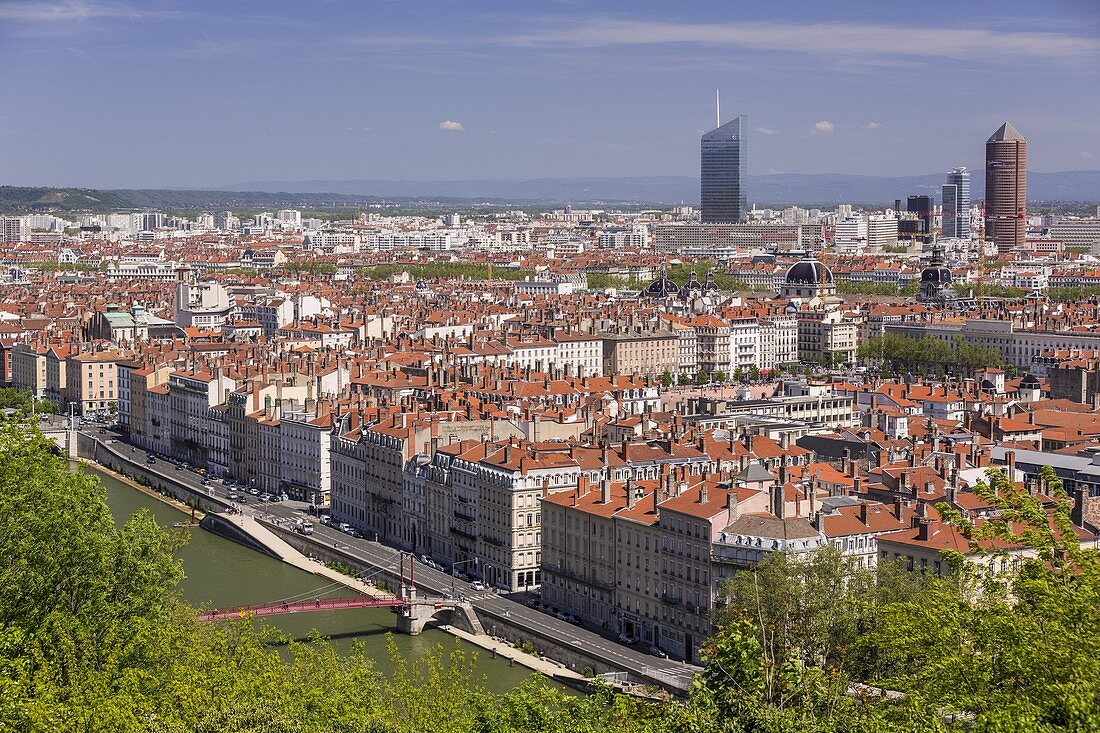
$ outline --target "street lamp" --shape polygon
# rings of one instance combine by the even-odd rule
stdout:
[[[464,565],[472,562],[476,565],[478,561],[478,558],[473,558],[462,561],[454,562],[451,565],[451,595],[453,600],[455,597],[455,571],[458,566]]]

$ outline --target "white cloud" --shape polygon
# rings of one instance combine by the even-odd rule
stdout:
[[[18,0],[12,1],[0,0],[0,20],[4,20],[28,23],[45,23],[56,22],[63,25],[81,21],[104,18],[137,19],[162,19],[180,17],[182,11],[150,10],[133,7],[121,2],[94,0],[60,0],[53,2]]]
[[[811,23],[799,24],[768,22],[697,24],[640,20],[625,20],[595,17],[560,30],[551,24],[530,26],[539,30],[499,38],[496,42],[506,45],[527,47],[548,46],[569,46],[592,47],[665,44],[707,44],[749,50],[791,52],[818,55],[894,59],[900,56],[983,60],[987,61],[1011,58],[1083,59],[1090,62],[1100,51],[1100,39],[1083,35],[1024,31],[997,31],[979,28],[904,27],[870,23]]]
[[[454,131],[464,131],[464,127],[460,122],[451,120],[445,120],[438,125],[439,129],[443,131],[453,132]]]
[[[880,129],[883,125],[880,123],[875,121],[871,121],[866,124],[864,129],[871,130],[875,130]]]
[[[835,131],[835,124],[825,120],[821,120],[814,124],[814,129],[819,132],[826,133],[831,133]]]
[[[767,136],[777,135],[780,132],[778,130],[762,127],[756,127],[758,128],[753,128],[753,130]]]

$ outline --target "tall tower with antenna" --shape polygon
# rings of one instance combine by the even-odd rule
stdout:
[[[700,186],[701,222],[706,223],[737,223],[745,220],[747,209],[744,175],[747,153],[745,134],[747,127],[747,118],[741,114],[728,123],[721,124],[720,95],[716,89],[716,127],[701,137]]]

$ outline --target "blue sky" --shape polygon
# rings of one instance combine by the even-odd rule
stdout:
[[[261,179],[460,179],[697,174],[698,136],[714,124],[714,89],[721,88],[723,113],[749,115],[749,172],[835,172],[889,175],[932,173],[981,162],[984,139],[1008,118],[1029,139],[1031,168],[1040,171],[1100,168],[1100,9],[1098,0],[854,2],[655,2],[448,2],[430,0],[175,2],[168,0],[0,0],[0,184],[116,187],[209,186]]]

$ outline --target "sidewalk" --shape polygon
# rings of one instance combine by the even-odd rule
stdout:
[[[238,526],[255,540],[269,549],[282,561],[310,573],[327,578],[369,596],[379,598],[390,598],[392,594],[381,590],[367,583],[330,568],[318,561],[309,558],[291,546],[266,527],[251,514],[238,514],[230,516],[223,515],[223,518]]]
[[[489,652],[495,651],[498,657],[508,660],[512,660],[524,667],[551,677],[562,677],[577,680],[586,680],[583,675],[557,663],[526,653],[505,642],[499,641],[487,635],[474,635],[450,625],[439,626],[439,628],[455,636],[471,643]]]

